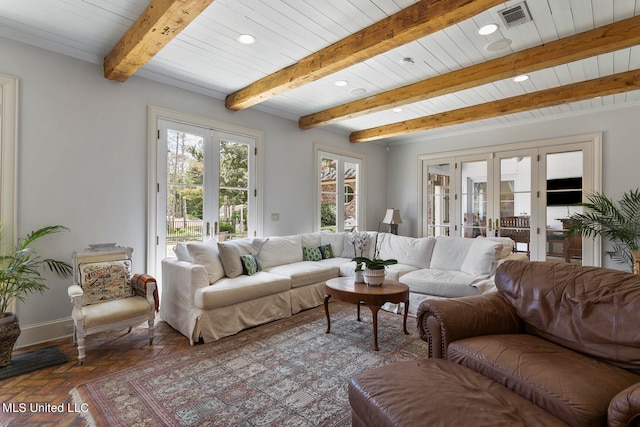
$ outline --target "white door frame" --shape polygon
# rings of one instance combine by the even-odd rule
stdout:
[[[147,168],[148,172],[147,231],[147,260],[146,271],[153,276],[158,276],[156,261],[158,246],[156,237],[158,184],[159,180],[157,166],[157,141],[159,137],[158,120],[163,119],[183,123],[228,133],[242,135],[255,139],[257,153],[255,157],[256,183],[255,196],[256,234],[261,237],[263,230],[263,190],[261,184],[263,180],[263,169],[262,165],[264,137],[263,132],[213,120],[177,112],[153,106],[148,106],[148,139],[147,143],[148,149]]]
[[[417,217],[419,222],[418,228],[423,234],[424,226],[423,206],[424,202],[423,193],[423,181],[427,163],[441,159],[454,159],[457,164],[461,158],[469,158],[473,156],[490,155],[501,152],[533,149],[543,153],[560,149],[580,149],[584,151],[583,168],[583,178],[592,192],[602,192],[602,132],[588,134],[578,135],[494,146],[474,148],[466,150],[430,154],[418,156],[418,192],[417,196],[419,201]],[[586,249],[584,243],[583,265],[602,266],[602,245],[601,240],[598,236],[593,243],[593,249]],[[536,240],[537,251],[544,247]],[[458,194],[460,182],[452,192]],[[546,198],[541,197],[539,203],[546,202]],[[587,194],[583,194],[583,201],[586,201]],[[457,230],[455,235],[460,235],[461,231]],[[537,180],[542,179],[540,173]]]

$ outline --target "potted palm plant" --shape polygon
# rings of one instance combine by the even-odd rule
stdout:
[[[355,257],[351,260],[356,262],[356,271],[363,271],[363,264],[365,267],[363,272],[364,282],[371,286],[379,286],[383,284],[386,270],[386,266],[390,265],[397,264],[397,259],[388,259],[384,260],[379,258],[380,247],[384,239],[384,233],[377,232],[374,249],[374,257],[371,259],[363,256]],[[380,246],[378,244],[378,238],[382,233],[382,238],[380,241]]]
[[[71,265],[65,262],[48,258],[42,259],[29,245],[36,240],[47,235],[68,230],[65,226],[58,225],[41,228],[30,233],[23,239],[19,239],[16,246],[6,253],[0,254],[0,368],[11,364],[11,356],[13,348],[20,334],[20,329],[18,319],[15,313],[8,312],[9,304],[14,300],[24,301],[27,295],[34,292],[43,293],[47,288],[41,275],[45,268],[57,273],[61,277],[69,277],[72,271]]]
[[[586,213],[575,213],[570,216],[571,224],[568,228],[568,236],[582,235],[591,238],[598,236],[608,239],[613,245],[613,250],[604,253],[615,261],[627,266],[631,272],[634,264],[632,252],[639,250],[640,240],[640,190],[636,189],[624,193],[622,198],[616,202],[601,193],[595,193],[587,196],[588,202],[577,204],[586,208]]]

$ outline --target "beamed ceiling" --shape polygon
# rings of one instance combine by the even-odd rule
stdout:
[[[380,141],[384,143],[415,141],[448,132],[467,131],[568,114],[640,104],[640,0],[541,0],[513,1],[479,0],[17,0],[0,2],[0,35],[104,66],[104,77],[124,84],[135,75],[190,89],[225,101],[226,108],[235,111],[251,108],[298,121],[300,129],[323,127],[349,135],[351,142]],[[502,19],[503,11],[510,10],[525,19],[509,24]],[[498,31],[489,35],[478,35],[479,28],[489,23],[498,23]],[[247,46],[236,41],[240,34],[253,35],[257,41]],[[512,78],[526,74],[530,79],[517,83]]]

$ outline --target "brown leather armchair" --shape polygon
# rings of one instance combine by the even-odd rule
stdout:
[[[640,426],[640,297],[640,277],[621,271],[559,263],[537,262],[528,263],[508,261],[498,268],[495,278],[498,291],[482,295],[446,300],[425,300],[418,309],[418,327],[423,339],[429,343],[429,357],[444,358],[476,371],[531,401],[570,425],[589,426]]]

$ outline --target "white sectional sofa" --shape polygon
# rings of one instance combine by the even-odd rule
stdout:
[[[302,310],[321,305],[325,296],[324,285],[326,280],[334,277],[354,275],[355,263],[350,260],[356,255],[347,233],[316,232],[307,234],[261,238],[250,238],[225,242],[181,243],[175,247],[176,258],[167,258],[162,261],[162,289],[160,313],[162,319],[190,339],[191,344],[200,340],[207,342],[234,334],[246,328],[290,316]],[[449,237],[412,238],[384,233],[369,232],[370,243],[365,256],[373,257],[374,242],[378,241],[379,257],[397,259],[399,263],[388,267],[387,277],[408,284],[411,292],[410,312],[415,310],[419,301],[430,296],[439,297],[453,297],[479,294],[491,288],[487,281],[492,275],[500,259],[506,257],[514,246],[510,239],[499,241],[481,238],[476,239]]]

